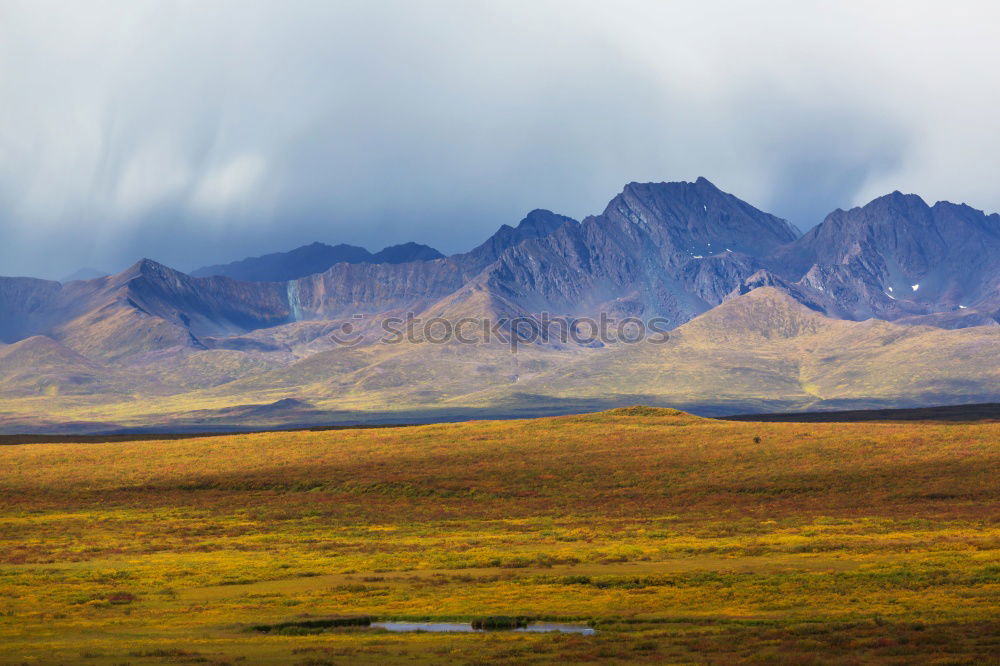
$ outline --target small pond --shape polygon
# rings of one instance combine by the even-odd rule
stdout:
[[[445,632],[484,633],[497,630],[474,629],[470,623],[428,622],[374,622],[369,626],[396,632]],[[579,624],[549,623],[540,622],[531,623],[526,626],[508,630],[518,632],[557,632],[590,635],[594,634],[595,630],[587,625]]]

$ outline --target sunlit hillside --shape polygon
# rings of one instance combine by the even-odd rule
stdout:
[[[161,357],[110,374],[46,338],[34,338],[0,349],[0,398],[0,432],[81,432],[154,427],[162,431],[228,430],[374,421],[384,423],[473,418],[546,415],[596,410],[636,403],[676,406],[707,415],[775,411],[996,402],[1000,383],[1000,326],[979,326],[953,330],[872,320],[857,322],[824,317],[774,288],[762,287],[726,302],[670,332],[666,342],[615,343],[591,347],[545,343],[523,344],[513,353],[509,344],[498,342],[432,344],[424,341],[383,344],[376,340],[356,346],[328,345],[318,351],[309,343],[294,347],[295,353],[265,354],[219,349],[175,354],[165,368]],[[258,333],[260,341],[294,335],[294,328],[280,327]],[[299,327],[323,327],[315,321]]]

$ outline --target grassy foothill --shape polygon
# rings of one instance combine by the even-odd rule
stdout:
[[[279,432],[185,439],[98,443],[35,443],[0,447],[0,664],[208,664],[573,663],[976,664],[1000,662],[1000,423],[762,423],[711,420],[667,409],[630,408],[573,417],[314,432]],[[391,633],[368,622],[424,620],[502,624],[498,619],[590,624],[593,635],[496,630],[477,633]]]

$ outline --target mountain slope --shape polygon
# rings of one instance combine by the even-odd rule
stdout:
[[[223,276],[245,281],[286,281],[327,270],[331,266],[339,262],[356,263],[370,260],[372,255],[364,248],[343,244],[332,246],[317,242],[289,251],[248,258],[230,263],[204,267],[191,272],[192,277],[202,277]]]
[[[0,342],[12,343],[43,331],[51,324],[52,318],[47,306],[62,288],[62,284],[56,282],[32,278],[12,277],[0,277]]]
[[[534,210],[514,228],[504,225],[486,242],[469,252],[429,261],[398,264],[336,264],[323,273],[296,280],[289,287],[296,319],[317,319],[347,317],[354,315],[406,311],[418,313],[461,290],[486,268],[494,264],[498,255],[531,239],[542,238],[565,226],[571,228],[577,224],[573,219],[542,210]]]
[[[393,264],[436,259],[445,256],[433,248],[413,242],[387,247],[374,254],[361,247],[344,244],[332,246],[317,242],[290,251],[249,258],[230,263],[199,268],[190,274],[194,277],[204,277],[223,276],[242,281],[259,282],[284,282],[323,272],[338,263],[386,263]]]
[[[469,252],[455,257],[466,266],[466,271],[472,273],[477,272],[495,261],[508,249],[526,240],[546,237],[565,225],[575,226],[579,223],[571,218],[542,209],[536,209],[529,212],[515,228],[505,224],[486,241]]]
[[[106,358],[117,357],[175,346],[199,346],[198,336],[229,335],[285,323],[290,319],[287,285],[280,283],[244,283],[221,277],[194,278],[149,260],[142,260],[120,274],[97,279],[60,284],[18,278],[0,280],[0,297],[5,312],[14,314],[0,330],[9,342],[32,335],[46,335],[87,356]]]
[[[106,407],[91,406],[85,414],[98,423],[124,418],[125,425],[151,423],[194,428],[211,423],[214,427],[254,425],[243,406],[277,404],[308,405],[308,423],[358,422],[369,418],[393,422],[435,413],[439,418],[573,412],[638,402],[681,406],[705,415],[771,411],[929,405],[1000,400],[1000,326],[951,330],[874,321],[856,322],[832,319],[803,306],[779,289],[764,286],[732,299],[676,329],[665,343],[614,344],[596,347],[525,345],[515,355],[505,344],[409,343],[332,347],[275,365],[252,368],[246,364],[276,356],[227,352],[227,363],[242,366],[229,382],[195,385],[176,395],[148,394],[143,400],[124,403],[111,395]],[[285,418],[277,408],[258,423],[272,426]],[[63,399],[56,396],[48,404],[56,414]],[[195,363],[201,352],[192,352],[187,363]],[[18,408],[17,399],[8,401],[10,408]]]
[[[368,263],[374,257],[359,248],[341,247],[355,263],[339,262],[324,271],[296,280],[277,282],[241,281],[222,276],[192,277],[146,259],[117,275],[63,284],[29,278],[0,278],[0,342],[14,342],[32,335],[48,335],[91,357],[122,358],[155,350],[177,347],[227,346],[225,338],[301,320],[322,320],[357,314],[404,310],[420,311],[455,292],[492,260],[492,255],[525,238],[536,237],[572,220],[544,211],[534,211],[515,228],[505,227],[473,252],[442,259],[434,249],[413,243],[387,248],[376,256],[385,263]],[[300,250],[239,262],[233,271],[255,273],[284,270],[310,270],[309,258],[330,259],[324,247],[317,244]]]
[[[772,269],[805,287],[824,292],[835,300],[843,312],[853,320],[874,317],[891,320],[907,316],[949,312],[964,315],[960,310],[976,310],[992,318],[1000,307],[1000,214],[987,215],[968,206],[942,202],[929,206],[918,196],[895,192],[874,200],[863,207],[833,212],[818,226],[794,242],[775,251],[767,262]],[[938,318],[937,322],[947,324],[948,318]]]
[[[618,315],[662,316],[676,326],[716,305],[760,266],[758,258],[795,239],[798,233],[787,222],[763,212],[722,191],[702,177],[693,183],[628,184],[600,216],[586,218],[580,225],[566,225],[547,236],[523,242],[505,251],[477,283],[527,310],[591,316],[603,311]]]
[[[639,398],[659,404],[685,405],[704,413],[774,410],[784,405],[794,409],[821,409],[842,406],[925,405],[996,400],[1000,395],[1000,327],[982,327],[954,330],[898,325],[882,321],[852,322],[827,318],[805,307],[777,288],[763,287],[729,301],[673,331],[665,344],[617,345],[576,356],[573,361],[540,376],[500,390],[495,389],[470,398],[483,404],[512,404],[517,398],[556,405],[559,401],[616,400],[625,403]]]
[[[802,238],[791,226],[700,179],[693,183],[628,184],[601,214],[579,222],[541,209],[530,212],[517,226],[505,226],[471,252],[436,258],[432,249],[412,244],[385,249],[381,263],[341,261],[318,273],[273,282],[190,276],[145,259],[117,275],[61,283],[25,278],[0,278],[0,344],[0,381],[1,411],[21,414],[1,422],[23,424],[38,416],[40,404],[61,422],[124,423],[222,423],[262,412],[246,405],[266,406],[270,426],[285,419],[352,420],[366,414],[444,414],[458,417],[480,410],[503,415],[583,410],[637,402],[683,406],[704,413],[930,404],[997,400],[1000,375],[1000,217],[944,202],[929,206],[917,197],[895,193],[857,209],[836,212]],[[574,341],[519,345],[516,355],[502,338],[484,342],[483,323],[510,335],[502,321],[545,313],[560,323],[571,317],[659,317],[672,332],[664,345]],[[426,343],[427,331],[382,345],[388,319],[410,313],[425,322],[436,317],[474,322],[470,342]]]
[[[117,393],[118,387],[112,371],[92,361],[49,338],[42,336],[33,336],[10,345],[0,345],[0,381],[5,397],[45,395],[51,397],[61,394],[84,395],[106,393]]]
[[[185,327],[194,335],[224,335],[272,326],[288,321],[290,315],[286,285],[279,283],[246,283],[223,277],[195,278],[152,261],[142,260],[128,270],[112,278],[108,287],[128,304],[143,312]]]

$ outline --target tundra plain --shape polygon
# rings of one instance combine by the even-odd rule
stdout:
[[[298,431],[145,441],[30,443],[0,446],[0,664],[143,664],[634,663],[965,664],[997,662],[1000,652],[1000,422],[771,423],[718,421],[667,409],[636,407],[579,416],[314,432]],[[309,627],[311,620],[363,616],[384,620],[467,621],[492,614],[591,624],[597,633],[393,633],[370,627]],[[261,624],[285,629],[261,633]]]

